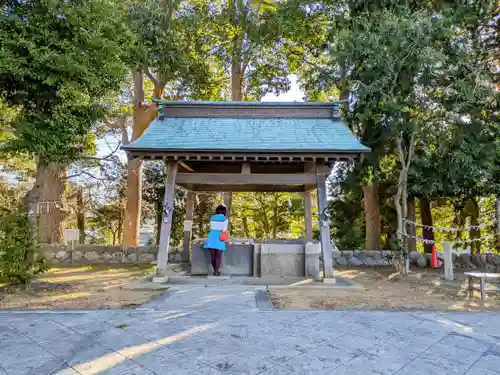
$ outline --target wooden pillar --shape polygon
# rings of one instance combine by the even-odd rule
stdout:
[[[307,243],[313,242],[312,241],[313,234],[312,231],[312,211],[311,192],[309,191],[305,191],[304,194],[305,219],[305,239]]]
[[[160,232],[160,237],[157,261],[157,276],[160,278],[166,277],[165,273],[168,260],[169,241],[170,239],[173,212],[174,208],[175,183],[178,167],[178,162],[169,162],[167,168],[167,173],[163,209],[163,217]]]
[[[184,224],[184,237],[183,246],[182,263],[190,263],[190,248],[192,236],[193,217],[194,205],[196,197],[195,193],[191,192],[188,192],[186,202],[186,210]]]
[[[496,221],[497,227],[497,231],[496,229],[497,235],[497,243],[496,245],[498,250],[500,250],[500,196],[497,196],[496,201],[496,217],[497,223]]]
[[[330,237],[330,228],[328,218],[326,217],[327,211],[327,200],[326,181],[328,170],[327,166],[317,166],[316,170],[318,198],[318,212],[320,216],[319,220],[320,228],[321,247],[323,259],[323,271],[324,279],[333,279],[333,250]]]

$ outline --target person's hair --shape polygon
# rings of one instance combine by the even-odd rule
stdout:
[[[225,206],[221,205],[219,205],[216,209],[216,214],[224,214],[222,215],[226,216],[227,211]]]

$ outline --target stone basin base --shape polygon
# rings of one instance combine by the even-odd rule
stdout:
[[[309,277],[319,281],[320,273],[320,243],[305,243],[301,241],[275,241],[271,242],[244,244],[229,243],[227,251],[222,254],[221,275],[265,277],[269,276],[278,277]],[[192,244],[191,255],[191,275],[211,275],[213,271],[210,261],[210,254],[208,250],[203,248],[203,242]]]

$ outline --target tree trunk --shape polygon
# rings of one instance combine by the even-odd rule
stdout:
[[[246,238],[250,239],[250,233],[248,223],[247,217],[245,216],[242,217],[242,222],[244,231]]]
[[[123,246],[138,246],[141,213],[142,183],[142,160],[137,158],[128,160],[127,171],[128,171],[127,180],[127,198],[124,222],[124,227]],[[134,113],[133,117],[132,142],[140,137],[144,131],[157,115],[157,110],[156,106],[144,106],[144,79],[143,74],[140,70],[136,70],[133,75],[134,81]]]
[[[232,223],[231,217],[232,213],[231,214],[232,208],[232,192],[224,192],[223,195],[223,202],[226,207],[226,216],[228,220],[228,225],[227,229],[229,233],[231,231]]]
[[[266,240],[270,238],[270,232],[269,221],[267,213],[267,207],[263,207],[262,211],[263,213],[263,217],[262,215],[263,221],[263,228],[265,232],[266,236]]]
[[[408,245],[409,251],[416,251],[417,247],[416,246],[416,238],[412,238],[416,236],[416,228],[415,224],[407,223]],[[415,200],[412,196],[407,199],[407,220],[413,223],[417,222],[416,221],[416,217]]]
[[[36,172],[35,183],[31,190],[28,191],[25,197],[25,201],[28,211],[28,222],[31,235],[35,242],[38,240],[38,231],[37,208],[38,204],[40,195],[40,184],[42,169],[38,168],[37,167]],[[31,255],[27,262],[31,262],[33,260]],[[40,160],[37,156],[37,166],[39,162],[40,164]]]
[[[66,198],[67,165],[47,162],[40,158],[37,164],[37,171],[35,185],[39,190],[37,209],[38,217],[38,238],[41,243],[54,244],[60,244],[63,240],[63,223],[67,215]]]
[[[127,170],[127,198],[124,222],[124,227],[123,246],[136,246],[138,245],[140,226],[141,204],[142,192],[142,160],[136,158],[128,161]]]
[[[475,227],[479,226],[479,208],[477,198],[470,198],[471,208],[470,214],[471,220],[471,226]],[[481,241],[471,241],[471,247],[472,251],[476,254],[480,254],[481,250]],[[472,228],[469,232],[469,237],[471,240],[480,238],[481,234],[479,228]]]
[[[433,226],[432,214],[430,201],[426,199],[422,198],[419,201],[420,207],[420,211],[421,221],[422,225]],[[423,239],[434,241],[434,233],[432,229],[423,228]],[[428,244],[424,243],[424,253],[432,253],[432,244]]]
[[[497,196],[496,201],[496,227],[497,239],[496,244],[497,250],[499,250],[500,252],[500,196]]]
[[[231,69],[231,97],[232,101],[243,101],[243,89],[244,75],[241,69],[241,61],[233,61]]]
[[[275,239],[277,238],[277,234],[278,218],[278,210],[277,203],[276,201],[273,209],[274,213],[273,211],[272,229],[272,238]]]
[[[230,5],[233,7],[232,21],[233,25],[237,31],[232,40],[231,69],[231,95],[232,101],[242,101],[244,96],[243,93],[244,77],[246,68],[244,65],[245,57],[245,53],[243,48],[244,32],[244,25],[242,25],[242,19],[240,16],[244,10],[241,3],[235,2]]]
[[[380,250],[381,223],[380,218],[380,209],[378,195],[378,189],[376,184],[372,183],[371,184],[363,186],[364,202],[364,208],[366,221],[365,244],[365,248],[368,250]]]
[[[399,246],[406,246],[407,236],[406,226],[403,219],[407,217],[407,192],[406,188],[408,172],[408,167],[401,167],[400,174],[398,180],[398,186],[396,195],[394,196],[395,208],[396,210],[398,223],[397,228],[397,234],[398,242]],[[409,258],[407,253],[405,251],[402,258],[403,262],[401,271],[402,271],[404,275],[408,275],[409,271]],[[399,156],[403,159],[403,157]]]
[[[122,242],[124,225],[125,209],[125,204],[123,195],[120,199],[120,213],[118,225],[117,234],[117,241],[120,245]]]
[[[243,101],[243,86],[244,74],[242,70],[242,63],[239,51],[236,51],[239,53],[234,53],[232,62],[231,67],[231,97],[232,101]],[[228,231],[230,231],[232,224],[230,216],[231,216],[232,192],[225,192],[223,196],[224,196],[224,204],[226,205],[228,212]],[[233,48],[242,48],[238,44],[238,37],[233,42]]]
[[[79,230],[79,244],[85,244],[85,212],[83,200],[83,190],[79,189],[81,190],[77,193],[77,227]]]

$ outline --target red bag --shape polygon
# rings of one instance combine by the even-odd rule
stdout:
[[[219,237],[220,241],[227,242],[229,238],[229,233],[225,231],[223,231],[221,232]]]

